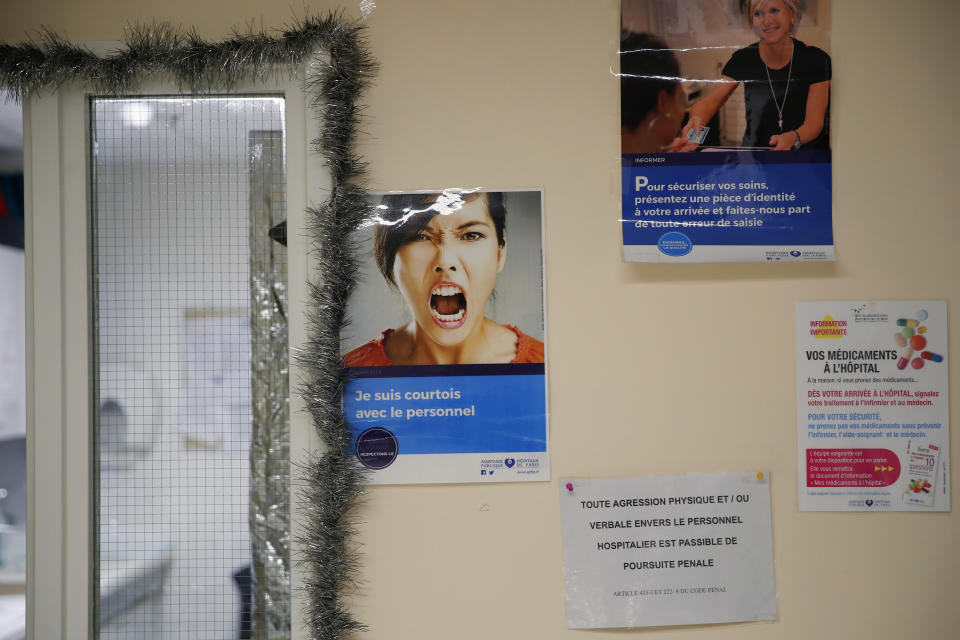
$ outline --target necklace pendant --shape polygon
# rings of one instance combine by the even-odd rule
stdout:
[[[782,133],[783,130],[783,120],[781,117],[778,121],[779,128]]]

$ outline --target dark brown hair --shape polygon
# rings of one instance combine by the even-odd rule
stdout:
[[[629,131],[636,129],[644,120],[649,112],[656,106],[661,92],[671,93],[675,91],[680,79],[680,71],[678,62],[672,50],[662,41],[647,33],[625,32],[621,33],[620,53],[621,97],[621,127]]]
[[[440,192],[431,193],[409,193],[384,195],[376,211],[376,225],[374,231],[374,256],[381,273],[390,284],[395,285],[393,270],[396,254],[399,248],[411,241],[418,233],[427,227],[432,219],[441,212],[441,208],[432,206],[446,194]],[[484,199],[488,213],[494,224],[499,246],[504,247],[505,240],[506,211],[502,192],[472,192],[459,195],[464,202],[471,202],[480,197]]]

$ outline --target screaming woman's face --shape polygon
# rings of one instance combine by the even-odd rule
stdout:
[[[445,347],[461,344],[482,321],[487,301],[493,290],[497,275],[504,265],[506,252],[498,243],[495,225],[487,210],[486,199],[481,196],[465,202],[461,208],[453,212],[435,215],[428,225],[397,250],[393,271],[394,280],[407,303],[420,330],[436,343]]]

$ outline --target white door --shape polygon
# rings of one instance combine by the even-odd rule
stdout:
[[[249,542],[241,528],[247,493],[244,397],[249,401],[249,381],[236,374],[246,365],[221,346],[249,331],[247,232],[237,227],[251,196],[249,157],[257,152],[257,136],[276,131],[277,113],[266,125],[208,116],[256,102],[255,110],[275,108],[282,123],[286,190],[272,201],[286,201],[289,343],[294,349],[305,342],[304,313],[308,267],[304,212],[308,202],[321,202],[330,188],[330,172],[308,150],[315,125],[296,77],[274,87],[243,87],[242,98],[181,96],[173,85],[156,80],[143,88],[144,97],[118,101],[93,96],[76,86],[25,99],[26,254],[28,469],[28,638],[164,637],[177,631],[169,625],[178,620],[197,637],[235,637],[241,599],[225,572],[243,564],[242,552]],[[300,453],[318,446],[296,394],[290,400],[290,451]],[[225,285],[213,275],[234,265],[232,284]],[[94,441],[94,416],[99,416],[100,438]],[[199,532],[185,532],[192,519]],[[211,111],[203,101],[221,101]]]

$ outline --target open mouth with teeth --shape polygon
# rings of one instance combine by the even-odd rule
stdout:
[[[444,328],[457,328],[463,324],[467,307],[467,301],[462,289],[458,286],[450,283],[444,283],[436,286],[432,289],[430,297],[430,307],[433,318],[438,325]]]

